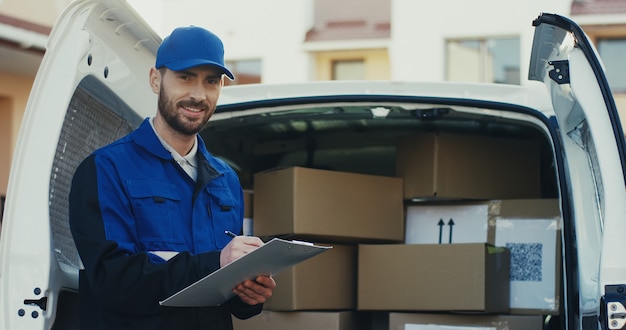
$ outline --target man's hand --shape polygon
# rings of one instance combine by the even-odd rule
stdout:
[[[255,305],[265,303],[266,300],[271,297],[273,291],[276,286],[274,279],[270,276],[259,276],[254,280],[247,280],[237,285],[232,291],[245,303],[251,305]]]
[[[235,236],[224,248],[220,254],[220,267],[223,267],[235,260],[248,253],[251,252],[264,244],[260,238],[252,236]]]
[[[273,290],[276,286],[274,279],[270,276],[264,276],[260,275],[253,280],[246,280],[236,286],[233,291],[243,302],[251,305],[255,305],[263,303],[272,295]],[[220,266],[223,267],[233,261],[248,253],[253,251],[264,244],[260,238],[251,236],[236,236],[225,246],[220,255]]]

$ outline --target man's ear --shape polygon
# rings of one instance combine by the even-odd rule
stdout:
[[[153,67],[150,70],[149,77],[149,81],[152,91],[157,95],[160,91],[160,87],[161,81],[162,79],[160,70],[157,69]]]

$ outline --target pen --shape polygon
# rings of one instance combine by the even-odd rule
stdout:
[[[230,231],[226,230],[225,233],[232,238],[235,238],[237,235]]]

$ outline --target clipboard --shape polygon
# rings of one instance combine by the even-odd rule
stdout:
[[[321,246],[306,242],[274,238],[262,246],[186,287],[164,300],[159,302],[160,306],[181,307],[193,307],[218,306],[235,296],[231,290],[239,283],[247,279],[251,279],[261,274],[275,275],[281,271],[329,250],[333,246]]]

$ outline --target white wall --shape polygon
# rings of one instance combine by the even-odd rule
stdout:
[[[2,0],[0,3],[0,13],[15,18],[41,25],[52,27],[58,17],[62,12],[73,0],[26,0]]]
[[[264,83],[280,83],[310,80],[310,55],[301,49],[306,33],[313,23],[313,0],[231,0],[227,1],[205,0],[128,0],[142,15],[155,15],[155,19],[144,17],[161,36],[165,36],[178,26],[191,25],[203,26],[220,36],[225,44],[226,60],[262,59],[262,74]],[[158,7],[160,3],[162,9],[160,14],[148,7]]]
[[[445,68],[445,39],[450,38],[508,36],[520,36],[521,75],[522,83],[526,83],[533,33],[532,21],[543,12],[569,16],[571,0],[441,0],[437,1],[415,0],[392,0],[392,42],[390,48],[392,78],[400,80],[439,81],[444,80]]]

